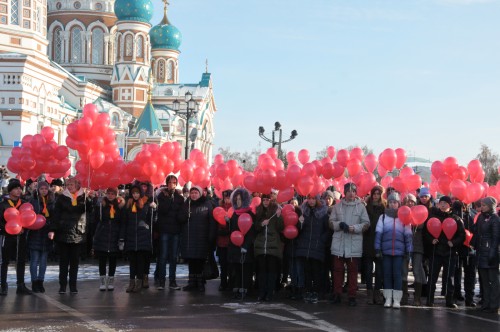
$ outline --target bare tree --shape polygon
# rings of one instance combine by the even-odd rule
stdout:
[[[476,157],[481,163],[483,167],[485,174],[485,181],[490,185],[495,185],[499,179],[498,169],[499,163],[499,154],[492,152],[490,148],[485,144],[481,144],[480,153]]]

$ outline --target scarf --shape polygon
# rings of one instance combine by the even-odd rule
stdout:
[[[115,218],[115,209],[113,204],[111,204],[110,207],[110,218],[113,219]]]
[[[45,217],[49,217],[49,213],[47,208],[46,197],[43,197],[42,195],[42,200],[43,206],[42,213],[43,213]]]
[[[78,192],[75,193],[70,195],[72,195],[72,206],[77,206],[77,202]]]
[[[251,209],[250,207],[246,207],[246,208],[235,209],[234,212],[238,215],[242,215],[240,214],[246,213],[252,210]]]
[[[17,210],[18,208],[21,204],[21,200],[19,198],[16,204],[14,205],[13,201],[10,199],[8,199],[8,202],[11,207],[15,207]]]
[[[395,209],[386,208],[385,210],[385,214],[390,217],[392,218],[396,218],[397,216],[397,211],[399,210]]]
[[[137,213],[137,209],[135,201],[132,206],[131,211],[133,213]]]

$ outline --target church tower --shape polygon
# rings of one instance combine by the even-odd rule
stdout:
[[[169,4],[168,0],[164,0],[164,16],[162,21],[151,29],[150,34],[152,50],[152,64],[153,76],[157,83],[178,84],[179,80],[179,68],[178,57],[180,53],[179,49],[182,39],[182,34],[177,28],[170,23],[167,14]]]
[[[153,14],[153,8],[151,0],[116,0],[114,6],[115,14],[117,18],[115,43],[116,47],[115,58],[111,82],[113,103],[134,116],[138,118],[146,106],[148,99],[147,93],[149,88],[148,81],[150,66],[150,46],[149,31],[151,27],[150,20]]]

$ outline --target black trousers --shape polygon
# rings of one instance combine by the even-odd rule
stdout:
[[[143,279],[145,268],[151,251],[128,251],[127,254],[129,258],[129,262],[130,278],[131,280],[138,279]]]
[[[69,273],[69,282],[70,288],[75,289],[76,285],[78,272],[80,256],[82,245],[78,243],[66,243],[58,242],[59,254],[60,254],[59,265],[59,282],[61,287],[66,287],[68,280],[68,271]]]
[[[280,270],[280,260],[278,257],[270,255],[260,255],[256,257],[258,272],[257,279],[258,277],[259,296],[266,296],[264,295],[272,296],[276,287],[276,281],[278,277],[278,273]]]
[[[99,263],[99,275],[102,276],[114,276],[115,274],[117,262],[117,253],[110,253],[101,251],[97,251],[96,256],[98,257]],[[108,260],[109,262],[109,270],[107,275],[106,271],[106,267]]]
[[[24,283],[26,254],[27,248],[26,233],[15,236],[0,236],[1,245],[2,245],[0,258],[1,264],[1,272],[0,281],[2,285],[7,285],[7,277],[8,265],[11,258],[16,259],[16,270],[17,284]]]
[[[219,259],[221,285],[225,286],[228,285],[228,261],[227,256],[228,248],[226,247],[217,247],[217,251],[216,252]]]

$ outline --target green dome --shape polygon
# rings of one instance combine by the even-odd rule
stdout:
[[[149,31],[152,49],[169,49],[179,51],[179,47],[182,41],[182,35],[179,29],[172,25],[168,22],[163,21],[158,25],[155,26]]]
[[[153,6],[151,0],[116,0],[114,4],[114,10],[115,14],[119,21],[138,21],[142,22],[149,23],[153,15]]]

